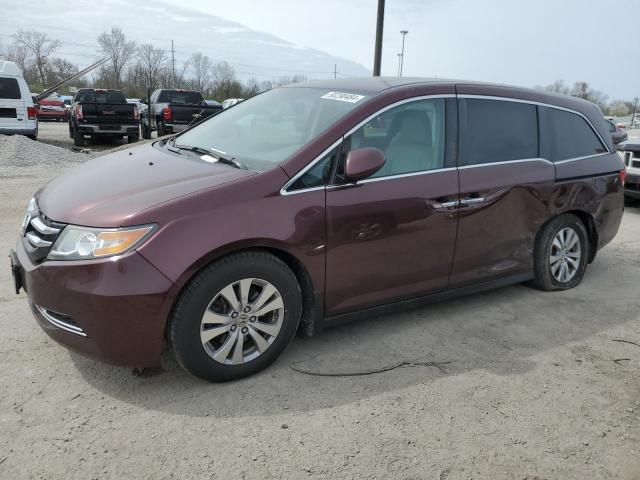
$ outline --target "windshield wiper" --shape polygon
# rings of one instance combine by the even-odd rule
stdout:
[[[222,163],[236,167],[236,168],[248,170],[247,165],[234,157],[225,157],[220,151],[213,149],[209,149],[202,147],[187,145],[175,144],[175,137],[172,137],[167,143],[167,148],[172,151],[177,151],[184,150],[193,152],[202,155],[206,155],[212,157]]]

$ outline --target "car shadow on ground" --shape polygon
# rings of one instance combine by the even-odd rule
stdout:
[[[145,377],[132,376],[131,370],[106,366],[74,354],[71,359],[88,383],[105,394],[139,407],[183,415],[225,417],[274,414],[286,412],[307,412],[352,402],[480,369],[495,375],[519,375],[532,369],[540,359],[533,358],[539,353],[574,342],[578,342],[589,336],[637,318],[638,304],[633,285],[618,275],[619,265],[626,261],[624,255],[617,259],[616,250],[607,263],[595,261],[579,288],[564,292],[542,293],[522,284],[436,304],[423,308],[328,329],[313,338],[297,338],[274,365],[257,375],[238,381],[222,384],[211,384],[189,376],[167,355],[160,371]],[[313,376],[294,371],[291,367],[319,373],[364,373],[403,362],[413,363],[436,362],[437,366],[404,366],[378,374],[337,377]]]

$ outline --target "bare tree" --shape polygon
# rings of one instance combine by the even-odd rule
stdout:
[[[98,43],[102,53],[106,55],[110,58],[110,62],[113,68],[113,77],[115,82],[115,86],[120,90],[122,83],[122,74],[125,67],[135,54],[137,44],[133,41],[128,41],[122,30],[116,27],[111,29],[110,33],[104,32],[98,37]]]
[[[632,112],[626,101],[618,100],[612,103],[607,110],[608,114],[613,116],[620,117],[628,115]]]
[[[14,43],[6,49],[6,56],[7,60],[11,61],[17,64],[19,68],[23,71],[23,75],[27,76],[27,73],[31,66],[30,63],[30,54],[28,49],[24,45],[16,43]]]
[[[545,87],[544,86],[544,90],[551,93],[562,94],[566,95],[570,94],[570,90],[569,87],[565,86],[563,80],[557,80],[552,84]]]
[[[242,96],[243,98],[247,98],[255,95],[261,92],[261,88],[259,83],[256,78],[253,77],[248,80],[244,86]]]
[[[208,57],[197,51],[190,56],[189,64],[193,72],[192,79],[192,89],[202,92],[208,92],[211,88],[210,72],[211,70],[211,63]]]
[[[137,51],[137,62],[135,68],[135,76],[139,78],[140,84],[149,89],[152,89],[160,84],[161,75],[166,66],[166,54],[164,50],[156,48],[149,44],[142,44]]]
[[[42,84],[46,84],[46,68],[49,55],[62,45],[60,41],[49,38],[48,34],[32,30],[26,31],[20,30],[12,36],[16,43],[27,48],[34,60]]]
[[[56,83],[65,79],[78,72],[79,70],[78,66],[64,59],[58,57],[54,57],[48,62],[47,71],[47,79],[49,83]]]

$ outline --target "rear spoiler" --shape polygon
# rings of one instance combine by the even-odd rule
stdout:
[[[65,84],[78,78],[88,73],[99,66],[105,63],[109,60],[109,57],[104,57],[95,63],[87,67],[68,78],[54,85],[38,95],[35,96],[35,103],[47,97],[52,93]]]

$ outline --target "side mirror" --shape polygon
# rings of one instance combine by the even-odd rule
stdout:
[[[346,179],[351,182],[356,182],[372,175],[380,169],[384,164],[386,160],[383,152],[378,149],[370,147],[364,147],[349,152],[346,159],[345,172]]]

